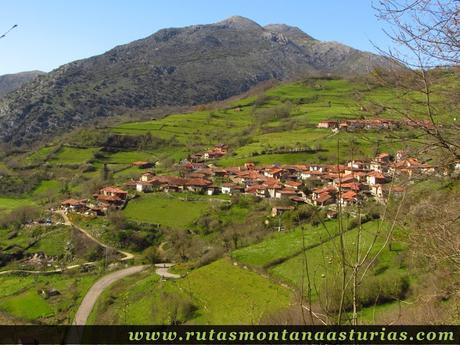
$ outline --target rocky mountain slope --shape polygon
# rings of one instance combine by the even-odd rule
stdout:
[[[6,94],[19,88],[24,84],[32,80],[36,77],[44,74],[44,72],[38,71],[29,71],[13,74],[0,75],[0,98],[4,97]]]
[[[306,76],[310,74],[347,74],[366,73],[371,66],[385,64],[385,60],[381,57],[336,43],[319,42],[297,28],[284,25],[270,25],[263,27],[248,19],[240,17],[233,17],[214,24],[164,29],[148,37],[115,48],[101,55],[69,63],[25,85],[0,101],[0,141],[9,142],[15,145],[27,144],[67,130],[93,122],[97,118],[113,116],[130,110],[175,105],[193,105],[224,99],[242,93],[260,82],[273,79],[284,80]]]

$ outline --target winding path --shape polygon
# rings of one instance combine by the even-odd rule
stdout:
[[[73,321],[73,325],[85,325],[90,314],[98,298],[105,289],[115,282],[128,276],[141,272],[150,266],[148,265],[138,265],[122,269],[108,274],[96,281],[87,293],[81,303]],[[71,226],[84,234],[93,241],[104,248],[116,251],[124,256],[120,259],[118,261],[126,261],[134,258],[133,254],[123,251],[105,244],[93,236],[84,229],[71,222],[66,213],[62,211],[57,211],[63,217],[65,225]],[[0,271],[0,275],[12,273],[46,274],[59,273],[63,272],[65,270],[77,268],[84,265],[94,265],[94,262],[87,262],[87,263],[68,266],[63,268],[47,271],[17,270]],[[182,277],[178,274],[170,273],[168,269],[175,265],[171,263],[160,263],[155,265],[155,273],[159,275],[161,278],[172,279],[177,279]]]
[[[85,325],[88,318],[99,296],[100,296],[104,289],[111,285],[113,283],[121,279],[126,277],[140,272],[150,266],[147,265],[140,265],[126,268],[109,274],[103,277],[96,282],[90,289],[85,296],[74,318],[73,325]]]
[[[174,266],[174,264],[170,263],[158,263],[160,264],[155,264],[156,269],[155,272],[157,274],[162,278],[177,279],[182,277],[178,274],[170,273],[168,269]]]
[[[130,253],[126,252],[110,246],[102,242],[89,233],[88,231],[71,222],[67,215],[64,211],[57,211],[56,213],[60,214],[63,217],[65,225],[72,226],[84,234],[93,241],[99,245],[106,249],[109,249],[117,252],[123,255],[124,257],[120,259],[120,261],[124,261],[129,260],[134,258],[134,255]]]

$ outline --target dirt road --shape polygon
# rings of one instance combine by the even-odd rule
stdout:
[[[98,298],[105,288],[106,288],[113,283],[125,277],[138,273],[142,271],[148,267],[148,265],[141,265],[137,266],[134,266],[111,273],[103,277],[96,282],[90,289],[87,293],[82,302],[75,316],[73,324],[76,325],[85,325],[88,318]]]
[[[155,264],[156,269],[155,272],[157,274],[162,278],[166,278],[175,279],[181,278],[181,276],[177,274],[171,273],[168,271],[170,267],[174,266],[174,264],[170,263],[158,263],[160,264]]]
[[[63,217],[64,221],[64,225],[72,226],[76,229],[83,233],[94,242],[107,249],[113,250],[123,255],[124,257],[120,259],[120,261],[124,261],[129,260],[134,258],[134,255],[130,253],[123,251],[113,247],[111,247],[97,239],[84,229],[71,222],[67,215],[64,211],[56,211]]]

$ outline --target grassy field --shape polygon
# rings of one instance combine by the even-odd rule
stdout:
[[[305,273],[305,268],[307,264],[312,284],[319,288],[323,282],[336,279],[337,275],[340,271],[341,254],[340,253],[340,238],[335,239],[306,251],[305,256],[302,253],[271,268],[270,273],[275,277],[297,287],[307,284],[307,277]],[[385,239],[385,235],[389,229],[389,225],[385,223],[379,232],[379,221],[374,221],[364,224],[361,231],[356,228],[345,233],[343,237],[344,241],[345,255],[347,262],[355,262],[357,253],[362,258],[370,250],[371,258],[379,251]],[[372,272],[376,272],[376,275],[387,275],[397,277],[401,274],[405,274],[405,269],[402,264],[399,250],[391,250],[387,246],[381,253],[374,265]],[[358,242],[359,244],[359,250],[355,249]],[[375,246],[370,246],[374,241],[375,238]]]
[[[81,164],[86,162],[93,158],[94,153],[99,149],[97,148],[82,148],[63,147],[59,151],[51,161],[53,163],[65,165],[68,164]]]
[[[179,301],[178,315],[182,316],[182,321],[188,324],[246,324],[257,323],[263,315],[288,306],[292,297],[289,290],[275,284],[253,272],[234,266],[228,261],[223,259],[190,272],[187,277],[176,281],[160,282],[158,276],[152,273],[144,274],[142,279],[131,277],[113,285],[109,291],[105,292],[91,316],[91,322],[95,324],[103,323],[154,324],[168,324],[171,320],[172,307]],[[193,305],[192,311],[185,313],[184,306],[187,302]]]
[[[328,221],[325,228],[321,225],[315,226],[309,225],[305,225],[303,231],[300,227],[286,233],[282,232],[274,233],[271,237],[257,244],[253,245],[237,250],[232,253],[232,258],[242,263],[261,268],[268,267],[280,261],[297,255],[302,252],[303,245],[302,240],[302,232],[304,237],[305,248],[316,246],[323,242],[327,241],[333,237],[338,233],[337,221]]]
[[[63,184],[61,181],[53,180],[45,180],[40,183],[40,184],[33,192],[33,196],[39,197],[48,194],[58,194],[61,189]]]
[[[143,122],[126,123],[113,128],[114,133],[135,135],[149,133],[156,137],[171,141],[178,145],[168,154],[175,159],[185,158],[188,152],[192,152],[219,142],[230,143],[233,153],[217,161],[219,165],[226,166],[239,165],[249,160],[261,164],[286,164],[306,162],[336,161],[338,140],[340,144],[340,155],[344,161],[352,155],[356,158],[374,155],[377,150],[395,151],[401,146],[394,138],[394,133],[383,131],[373,131],[333,134],[328,130],[315,128],[318,122],[325,119],[354,118],[373,115],[361,110],[356,99],[356,90],[361,93],[362,101],[381,101],[390,97],[388,90],[377,88],[369,91],[365,86],[345,80],[317,80],[301,83],[283,84],[267,91],[268,100],[263,104],[258,106],[259,111],[289,103],[291,108],[290,117],[283,119],[274,119],[262,125],[256,123],[253,113],[254,97],[237,101],[232,104],[235,108],[217,109],[172,115],[162,119]],[[308,147],[319,150],[317,152],[289,153],[273,154],[266,151],[282,148],[295,148]],[[379,117],[395,117],[388,110]],[[161,155],[161,150],[148,153],[157,156]],[[122,157],[130,153],[119,153]],[[144,157],[137,152],[134,156]],[[111,159],[118,159],[116,155]]]
[[[0,311],[12,316],[12,317],[26,322],[35,321],[52,324],[61,323],[70,323],[75,312],[84,295],[97,277],[91,274],[61,274],[44,276],[40,275],[34,276],[28,276],[4,275],[0,276]],[[37,292],[41,289],[52,289],[57,289],[60,293],[60,295],[46,299]]]
[[[137,221],[156,224],[176,228],[184,228],[191,224],[196,219],[200,216],[201,213],[209,207],[209,202],[205,200],[191,201],[179,200],[185,195],[169,195],[161,193],[153,193],[149,194],[144,194],[140,197],[130,202],[123,212],[129,218]]]
[[[12,209],[23,206],[29,206],[34,204],[34,203],[31,199],[27,198],[18,198],[4,197],[0,197],[0,214],[3,212],[12,210]]]

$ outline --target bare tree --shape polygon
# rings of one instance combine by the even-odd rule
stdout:
[[[379,85],[389,86],[394,92],[394,101],[390,104],[380,104],[383,108],[406,119],[407,124],[420,130],[417,135],[411,134],[411,140],[422,145],[420,151],[427,152],[440,149],[443,154],[443,162],[448,163],[460,160],[460,139],[457,119],[460,109],[459,103],[460,85],[458,77],[460,72],[459,66],[460,58],[460,0],[381,0],[374,6],[377,12],[377,17],[389,26],[385,32],[395,45],[389,49],[379,48],[380,52],[394,62],[388,69],[375,70],[374,79]]]
[[[0,39],[5,38],[11,31],[17,27],[19,26],[16,24],[14,25],[3,34],[0,37]]]

